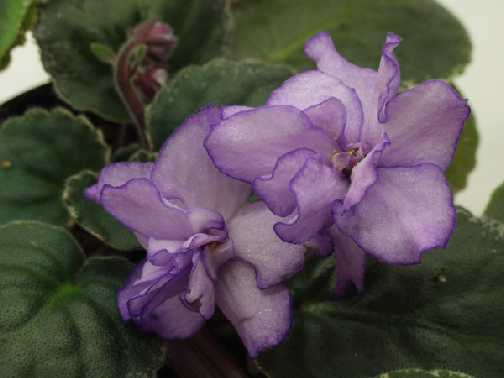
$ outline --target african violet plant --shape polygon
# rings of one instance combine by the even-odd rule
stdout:
[[[453,206],[453,193],[463,188],[476,160],[477,134],[467,101],[449,82],[470,60],[471,45],[460,22],[434,1],[211,0],[72,0],[24,1],[10,0],[0,3],[0,62],[7,63],[9,50],[32,28],[52,84],[2,105],[0,135],[0,283],[0,377],[246,377],[250,376],[319,378],[324,377],[503,377],[504,296],[503,189],[496,191],[482,219]]]

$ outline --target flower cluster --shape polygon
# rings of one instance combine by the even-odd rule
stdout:
[[[118,163],[103,169],[97,184],[87,189],[86,194],[134,232],[147,251],[146,260],[137,267],[119,294],[118,303],[123,318],[168,339],[185,338],[195,333],[218,306],[235,327],[252,357],[280,342],[287,333],[291,322],[291,298],[284,281],[302,269],[306,247],[315,248],[322,255],[334,254],[337,264],[336,294],[342,296],[350,289],[363,290],[366,252],[393,265],[418,263],[423,251],[446,245],[454,226],[455,216],[451,192],[442,174],[451,160],[469,108],[451,86],[441,81],[428,81],[399,94],[399,65],[393,52],[401,39],[389,33],[384,45],[378,71],[356,67],[338,54],[328,34],[320,33],[306,43],[306,55],[315,61],[318,69],[295,75],[274,91],[264,107],[248,108],[243,106],[209,107],[188,118],[166,142],[155,163]],[[253,203],[248,200],[252,191],[263,201]]]

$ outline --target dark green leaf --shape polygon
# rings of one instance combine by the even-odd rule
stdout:
[[[112,155],[112,161],[115,162],[121,162],[129,160],[131,156],[135,154],[142,149],[139,144],[135,143],[133,143],[133,144],[127,145],[123,147],[121,147],[114,151]]]
[[[386,373],[381,374],[374,378],[475,378],[463,373],[439,369],[428,371],[420,369],[407,369]]]
[[[318,0],[257,0],[253,1],[238,1],[233,10],[236,25],[233,36],[232,51],[233,56],[239,58],[253,57],[276,63],[287,63],[299,69],[310,68],[310,63],[303,53],[303,46],[306,40],[321,30],[330,32],[338,49],[348,60],[362,66],[374,68],[378,66],[382,46],[387,32],[395,32],[405,40],[397,52],[401,63],[401,73],[404,80],[417,82],[429,78],[446,78],[461,72],[470,59],[471,53],[471,44],[466,31],[456,18],[433,0],[340,0],[336,1]]]
[[[3,307],[0,316],[0,376],[21,378],[26,377],[80,377],[84,378],[141,376],[152,377],[163,363],[162,344],[158,339],[141,334],[121,321],[116,305],[116,294],[133,266],[123,258],[93,258],[86,260],[81,248],[69,233],[62,228],[41,223],[22,221],[0,227],[0,296]]]
[[[497,188],[492,195],[490,200],[484,213],[487,216],[494,219],[504,223],[504,184],[503,184]]]
[[[172,26],[178,39],[178,45],[169,63],[169,70],[176,70],[190,63],[202,63],[222,52],[228,37],[229,19],[224,0],[52,0],[39,6],[39,14],[35,32],[35,36],[41,48],[43,64],[45,68],[53,78],[55,86],[61,96],[77,109],[92,111],[107,119],[122,122],[128,121],[128,116],[115,91],[111,65],[102,62],[90,48],[93,43],[106,46],[113,51],[117,51],[127,38],[127,31],[143,21],[156,17]]]
[[[255,106],[263,104],[271,92],[293,73],[284,66],[267,64],[256,62],[237,62],[221,59],[217,59],[202,66],[191,66],[178,73],[160,92],[148,112],[149,123],[155,144],[158,148],[171,132],[182,123],[184,119],[201,108],[210,104],[215,105],[242,105]]]
[[[453,160],[446,172],[446,176],[453,190],[457,192],[463,189],[467,186],[467,182],[469,175],[474,169],[476,166],[476,156],[479,140],[479,138],[474,115],[471,115],[465,124],[461,137],[460,137],[456,152]]]
[[[34,17],[33,6],[33,0],[2,0],[0,3],[0,69],[5,67],[9,60],[9,51],[16,45],[24,42],[24,33],[31,25]]]
[[[75,117],[69,113],[60,109],[49,112],[39,109],[28,111],[24,116],[11,118],[0,126],[0,224],[19,219],[38,220],[63,226],[68,223],[69,215],[63,204],[62,197],[65,179],[85,169],[100,170],[108,160],[110,152],[103,139],[101,132],[96,130],[84,117]]]
[[[91,234],[116,249],[126,251],[137,249],[140,247],[134,235],[100,206],[84,197],[84,190],[92,185],[96,184],[97,176],[94,172],[85,171],[71,177],[67,180],[65,190],[63,195],[64,201],[74,221]]]
[[[327,378],[331,377],[362,378],[374,376],[382,372],[408,368],[448,369],[486,378],[499,378],[504,376],[504,347],[504,248],[504,227],[474,217],[466,210],[459,210],[457,228],[446,250],[437,250],[427,253],[419,265],[408,267],[395,267],[377,263],[369,264],[366,276],[366,290],[362,295],[339,301],[330,300],[331,287],[334,283],[332,260],[318,260],[294,281],[295,305],[294,325],[289,338],[277,348],[260,356],[259,363],[271,378]]]
[[[133,162],[143,162],[141,163],[151,162],[155,161],[157,157],[157,153],[144,150],[140,149],[132,154],[129,158],[128,161]]]

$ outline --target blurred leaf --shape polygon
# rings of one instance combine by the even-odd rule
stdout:
[[[70,234],[62,228],[41,223],[23,221],[11,223],[0,228],[0,297],[3,307],[0,317],[0,376],[21,378],[36,377],[94,378],[98,377],[117,378],[139,376],[152,378],[164,362],[164,354],[160,340],[135,330],[120,319],[116,303],[116,294],[133,266],[123,258],[91,258],[86,261],[81,248]]]
[[[108,161],[110,152],[103,139],[102,133],[95,129],[84,117],[76,117],[66,111],[59,109],[49,112],[39,109],[28,111],[24,116],[10,118],[0,126],[0,224],[15,220],[37,220],[63,226],[69,222],[69,215],[63,204],[62,197],[65,179],[85,169],[99,171]]]
[[[420,369],[407,369],[405,370],[400,370],[392,372],[386,373],[381,374],[374,378],[475,378],[460,372],[456,372],[445,370],[439,370],[439,369],[428,371]]]
[[[94,112],[106,119],[118,122],[127,122],[129,118],[114,88],[111,65],[103,63],[102,48],[96,49],[97,46],[105,46],[113,52],[117,51],[126,40],[128,31],[141,22],[156,17],[172,26],[178,39],[178,45],[169,61],[170,73],[190,63],[202,63],[221,53],[227,44],[229,30],[229,17],[224,0],[91,0],[52,0],[38,6],[38,19],[34,33],[41,50],[44,67],[52,77],[59,95],[77,109]]]
[[[95,56],[100,62],[108,64],[112,64],[114,63],[116,52],[110,48],[110,47],[100,43],[98,43],[94,42],[90,44],[90,49]]]
[[[155,146],[160,147],[169,134],[184,121],[187,117],[206,105],[240,105],[255,106],[263,104],[269,96],[271,92],[292,74],[290,70],[283,66],[267,64],[258,62],[236,62],[223,59],[216,59],[202,66],[191,66],[179,72],[159,93],[148,111],[148,119]]]
[[[91,234],[105,243],[116,249],[123,251],[127,251],[141,248],[134,234],[121,224],[101,206],[85,198],[84,193],[85,189],[95,184],[97,180],[97,174],[89,171],[84,171],[69,178],[66,182],[66,186],[63,196],[64,202],[74,221]]]
[[[334,282],[333,259],[316,260],[294,281],[295,313],[293,328],[288,339],[276,349],[267,352],[259,357],[259,363],[270,378],[322,378],[330,377],[363,378],[374,376],[382,372],[408,368],[436,369],[440,367],[456,371],[463,371],[476,377],[499,378],[503,376],[504,300],[504,243],[501,227],[474,217],[466,210],[459,210],[457,228],[446,250],[435,250],[425,255],[420,265],[396,267],[375,262],[369,265],[366,276],[366,290],[362,295],[338,301],[329,298]]]
[[[287,63],[300,70],[312,67],[308,59],[304,57],[303,48],[305,41],[320,31],[330,32],[339,52],[350,61],[359,65],[372,68],[378,67],[382,46],[387,32],[394,32],[405,40],[397,52],[401,65],[402,80],[418,82],[430,78],[447,78],[461,72],[470,60],[471,54],[471,44],[467,33],[459,21],[443,7],[433,0],[340,0],[336,1],[318,0],[255,0],[253,1],[239,1],[232,7],[236,25],[233,36],[232,56],[239,58],[260,58],[272,63]]]
[[[476,166],[476,155],[479,142],[479,138],[474,115],[471,115],[466,122],[458,144],[457,149],[452,162],[446,172],[446,176],[454,192],[457,192],[464,189],[467,185],[467,181],[470,174]]]
[[[31,26],[34,16],[33,4],[35,0],[2,0],[0,3],[0,69],[5,68],[9,61],[9,56],[10,50],[18,44],[24,43],[24,34]]]
[[[489,217],[504,223],[504,184],[500,185],[493,193],[485,211],[484,214]]]

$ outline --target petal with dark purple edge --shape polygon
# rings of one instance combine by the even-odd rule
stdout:
[[[346,107],[342,102],[334,97],[332,97],[320,103],[309,107],[304,110],[304,112],[315,126],[327,131],[335,141],[339,141],[345,130],[346,120]]]
[[[151,331],[168,340],[186,338],[192,336],[200,329],[204,322],[204,319],[199,312],[190,309],[182,302],[181,297],[184,294],[188,284],[188,273],[186,272],[174,277],[158,289],[154,291],[148,302],[144,305],[140,314],[133,319],[140,328],[146,331]]]
[[[216,302],[220,309],[236,329],[248,351],[249,357],[256,358],[259,352],[277,345],[286,337],[291,325],[291,299],[289,291],[285,286],[279,285],[266,289],[258,289],[256,281],[256,276],[253,268],[244,262],[238,261],[231,261],[222,268],[216,287]]]
[[[345,127],[345,136],[348,142],[358,142],[363,121],[363,111],[361,103],[355,91],[347,86],[341,81],[322,72],[314,70],[298,74],[289,79],[273,92],[268,100],[268,105],[291,105],[303,110],[322,103],[332,97],[341,101],[345,107],[346,112]]]
[[[341,211],[343,212],[347,211],[352,207],[359,203],[362,198],[365,194],[367,189],[377,181],[377,174],[376,169],[384,150],[391,144],[387,134],[384,134],[380,143],[377,144],[357,166],[353,168],[351,176],[351,185],[345,197]]]
[[[301,148],[307,148],[327,156],[334,148],[334,144],[329,136],[324,130],[314,127],[307,116],[301,111],[291,106],[266,106],[255,109],[238,113],[215,126],[209,135],[205,143],[206,147],[216,166],[223,172],[233,177],[249,182],[260,176],[271,173],[280,157],[286,153]]]
[[[386,122],[388,116],[386,107],[389,101],[398,93],[400,86],[400,67],[394,52],[395,48],[398,47],[401,42],[401,38],[393,33],[388,33],[382,51],[382,56],[378,70],[378,74],[380,83],[380,88],[383,88],[378,99],[378,120],[381,122]]]
[[[171,271],[174,269],[180,270],[190,263],[194,252],[203,246],[211,242],[220,241],[221,238],[202,233],[194,234],[185,241],[165,240],[158,240],[150,237],[147,250],[147,257],[148,261],[157,266],[163,266]]]
[[[377,168],[378,177],[376,183],[368,189],[365,195],[359,203],[348,212],[341,214],[340,205],[336,204],[334,208],[334,217],[336,224],[341,231],[352,238],[363,250],[386,262],[396,264],[409,264],[418,263],[423,252],[429,249],[446,246],[455,224],[455,212],[451,191],[439,167],[432,164],[421,164],[414,167]]]
[[[215,168],[203,146],[203,142],[212,126],[221,120],[221,111],[217,108],[210,107],[203,110],[188,119],[170,136],[161,149],[153,170],[152,179],[164,196],[182,198],[188,208],[205,208],[217,211],[225,218],[230,217],[247,199],[250,193],[250,188],[246,185],[223,175]]]
[[[290,182],[304,165],[307,159],[317,155],[314,151],[303,148],[291,151],[285,154],[278,160],[276,165],[273,170],[272,174],[259,177],[253,181],[253,186],[254,192],[259,196],[276,215],[282,216],[286,216],[292,213],[296,207],[296,199],[294,194],[290,190]]]
[[[360,141],[373,145],[377,143],[382,131],[378,124],[378,118],[385,118],[384,106],[397,92],[399,88],[400,76],[399,65],[392,51],[400,44],[400,38],[392,33],[388,33],[383,47],[381,60],[378,71],[367,68],[361,68],[349,62],[338,53],[329,34],[323,32],[317,34],[305,43],[305,52],[307,56],[314,60],[319,70],[341,81],[349,87],[355,89],[362,104],[364,119]]]
[[[245,111],[252,110],[253,108],[252,107],[237,105],[229,105],[231,106],[226,106],[222,107],[222,119],[226,119],[240,112]]]
[[[289,278],[302,269],[304,261],[304,247],[281,241],[273,230],[273,225],[281,219],[270,212],[264,203],[258,202],[244,207],[234,216],[229,225],[229,234],[234,246],[236,256],[252,264],[256,271],[258,288],[266,288],[278,284]]]
[[[332,168],[315,159],[312,158],[307,160],[304,167],[291,182],[291,191],[295,194],[297,206],[297,215],[289,222],[279,222],[273,227],[282,240],[293,243],[300,244],[305,242],[314,237],[324,228],[332,223],[331,214],[331,209],[334,201],[343,199],[348,188],[348,184],[344,178],[336,171]]]
[[[169,206],[162,201],[161,195],[152,182],[146,179],[134,179],[117,188],[106,185],[102,191],[101,201],[105,209],[126,226],[134,231],[147,235],[156,239],[167,240],[186,240],[192,233],[192,227],[185,212],[177,208]]]
[[[339,231],[334,225],[330,230],[334,245],[334,256],[336,264],[336,280],[335,293],[336,297],[343,297],[356,292],[359,293],[364,289],[364,281],[366,254],[353,240]]]
[[[87,198],[96,202],[100,202],[101,193],[104,186],[109,185],[115,187],[121,186],[132,179],[141,178],[149,179],[153,168],[153,163],[113,163],[102,169],[97,183],[84,191]]]
[[[215,296],[214,283],[207,273],[206,269],[200,259],[199,254],[196,254],[193,263],[194,265],[189,277],[189,282],[187,290],[183,297],[183,299],[191,310],[199,312],[206,320],[210,319],[213,315],[215,307]]]
[[[439,80],[431,80],[423,83],[397,96],[387,106],[389,118],[384,127],[391,140],[392,144],[383,155],[380,166],[411,166],[423,163],[434,163],[443,170],[447,168],[452,158],[465,121],[470,114],[470,110],[465,101],[449,84]]]
[[[131,319],[131,315],[129,311],[127,303],[132,298],[143,294],[160,278],[166,273],[164,269],[152,265],[144,260],[144,261],[136,266],[130,274],[123,287],[119,290],[118,297],[118,306],[122,317],[125,321]]]

